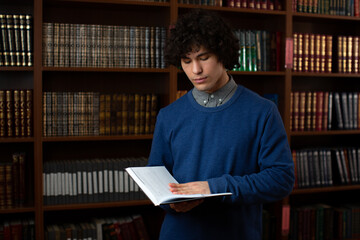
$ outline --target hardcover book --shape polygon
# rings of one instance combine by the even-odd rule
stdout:
[[[156,207],[162,204],[167,204],[185,201],[189,201],[193,200],[206,198],[208,197],[225,196],[232,195],[232,193],[205,194],[193,194],[189,195],[173,194],[169,189],[168,183],[179,183],[171,175],[164,166],[152,166],[148,167],[129,167],[125,169],[131,177],[145,193],[153,203]]]

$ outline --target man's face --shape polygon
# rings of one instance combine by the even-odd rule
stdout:
[[[203,47],[198,48],[193,48],[193,51],[186,54],[186,56],[181,59],[181,65],[184,71],[189,79],[197,90],[206,92],[210,93],[214,92],[219,89],[226,84],[229,78],[223,65],[218,60],[216,56]]]

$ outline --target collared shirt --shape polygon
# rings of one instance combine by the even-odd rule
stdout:
[[[196,88],[193,89],[192,94],[196,101],[196,102],[205,107],[216,107],[221,105],[231,99],[235,92],[237,87],[236,83],[231,75],[229,75],[229,81],[223,87],[216,91],[210,94],[206,92],[197,90]]]

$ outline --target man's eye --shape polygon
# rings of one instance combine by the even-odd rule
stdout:
[[[192,61],[189,60],[182,60],[183,63],[188,64]]]
[[[210,57],[208,56],[204,56],[206,57],[201,57],[200,60],[204,61],[208,59]]]

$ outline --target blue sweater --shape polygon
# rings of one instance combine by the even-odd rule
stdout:
[[[194,181],[208,181],[211,193],[232,192],[231,196],[208,199],[200,205],[186,213],[177,213],[168,206],[162,207],[167,211],[161,230],[160,239],[167,240],[187,240],[194,239],[198,240],[223,239],[261,240],[262,224],[262,204],[282,199],[291,192],[294,181],[294,167],[284,127],[276,106],[270,101],[239,85],[236,92],[230,100],[221,106],[213,108],[207,108],[198,104],[193,97],[191,92],[161,110],[158,115],[149,161],[149,165],[164,165],[180,183]]]

